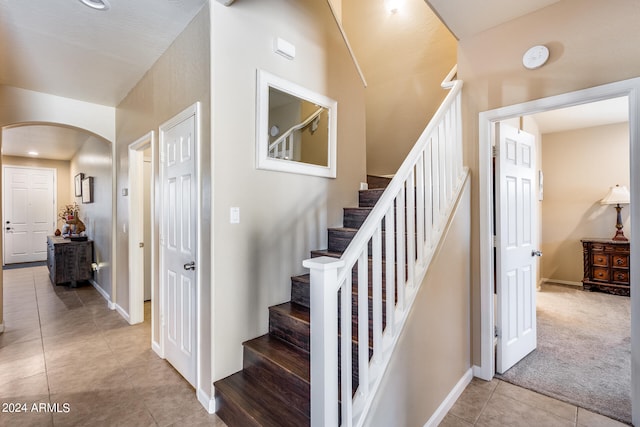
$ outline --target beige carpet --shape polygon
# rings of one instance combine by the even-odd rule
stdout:
[[[631,425],[631,410],[630,387],[631,377],[630,354],[630,298],[547,284],[537,295],[538,348],[505,373],[496,377],[506,381],[567,402],[621,421]]]

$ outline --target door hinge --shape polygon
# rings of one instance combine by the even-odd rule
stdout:
[[[496,248],[498,245],[498,241],[497,236],[494,235],[492,238],[492,243],[494,248]]]
[[[492,155],[494,158],[498,156],[498,146],[493,146],[492,149]]]
[[[496,325],[494,328],[494,337],[499,338],[500,336],[500,331],[498,326]]]

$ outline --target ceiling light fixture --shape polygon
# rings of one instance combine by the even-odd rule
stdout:
[[[402,4],[402,0],[385,0],[387,10],[391,13],[394,14],[400,11]]]
[[[109,9],[110,7],[108,0],[79,0],[80,2],[89,7],[98,10],[105,11]]]
[[[527,50],[523,56],[522,62],[525,68],[532,70],[542,67],[546,63],[549,58],[549,50],[546,46],[542,45],[536,45]]]
[[[28,151],[28,155],[34,156],[38,156],[40,154],[36,151],[35,151],[31,150],[33,151]]]

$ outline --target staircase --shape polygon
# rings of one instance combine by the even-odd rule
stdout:
[[[244,342],[243,370],[214,383],[219,407],[217,414],[230,427],[260,426],[297,427],[310,425],[310,285],[309,274],[291,277],[291,301],[269,307],[269,334]],[[344,208],[343,227],[328,229],[328,249],[312,251],[311,256],[339,258],[384,191],[385,179],[378,178],[375,185],[379,188],[359,191],[359,207]],[[353,389],[358,385],[357,346],[357,332],[353,338]],[[357,271],[353,271],[353,299],[357,300]],[[357,326],[357,313],[352,313],[353,324]],[[373,307],[370,300],[369,311]]]

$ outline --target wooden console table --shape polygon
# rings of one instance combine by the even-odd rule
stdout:
[[[583,246],[584,272],[583,289],[588,290],[597,290],[618,295],[630,296],[630,261],[629,257],[630,253],[630,246],[628,241],[616,241],[608,239],[581,239]]]
[[[77,286],[77,281],[86,281],[93,278],[93,274],[91,266],[93,259],[93,241],[89,240],[83,241],[74,241],[56,236],[47,236],[47,264],[49,271],[51,282],[56,285],[69,283],[73,287]]]

